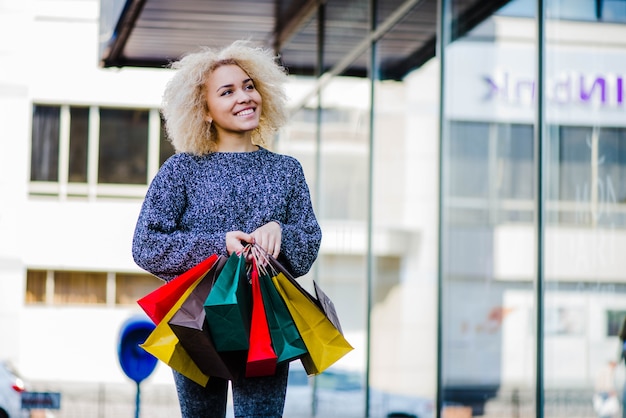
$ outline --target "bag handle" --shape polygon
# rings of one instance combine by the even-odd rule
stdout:
[[[270,261],[270,255],[259,245],[255,243],[251,245],[250,251],[252,255],[256,260],[257,268],[263,273],[269,275],[274,274],[278,274],[278,271],[274,267]]]

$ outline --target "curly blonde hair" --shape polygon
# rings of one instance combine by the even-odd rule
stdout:
[[[185,152],[197,155],[203,155],[215,151],[216,143],[216,131],[205,119],[206,110],[205,83],[209,75],[219,66],[235,64],[240,67],[252,80],[263,100],[259,125],[252,133],[252,142],[256,145],[265,146],[275,131],[285,124],[288,117],[287,98],[284,86],[287,79],[287,73],[284,67],[279,64],[273,52],[267,49],[251,46],[250,41],[234,41],[234,43],[220,50],[205,48],[198,52],[188,54],[178,61],[171,64],[171,68],[177,70],[165,89],[161,111],[164,118],[168,137],[177,152]]]

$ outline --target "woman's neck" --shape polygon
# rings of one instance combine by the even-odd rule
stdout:
[[[226,137],[218,138],[216,145],[216,152],[250,152],[255,151],[259,149],[259,147],[253,144],[250,135],[245,137]]]

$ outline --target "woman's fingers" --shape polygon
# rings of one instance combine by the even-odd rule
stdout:
[[[282,233],[280,226],[275,222],[270,222],[255,230],[252,235],[255,240],[255,243],[265,250],[269,254],[276,258],[280,253]]]
[[[225,238],[226,242],[226,248],[228,253],[231,254],[234,252],[240,253],[244,248],[243,242],[250,244],[255,244],[255,238],[252,234],[248,234],[241,231],[232,231],[227,233]]]

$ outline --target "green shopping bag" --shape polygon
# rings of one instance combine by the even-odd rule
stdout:
[[[259,281],[271,337],[273,347],[278,357],[278,363],[295,360],[307,354],[307,349],[302,339],[294,321],[288,309],[273,283],[269,274],[265,273],[259,275]]]
[[[247,350],[249,345],[249,335],[251,316],[251,296],[250,285],[247,278],[244,254],[232,253],[219,275],[204,304],[206,319],[210,334],[217,351],[230,351]]]

